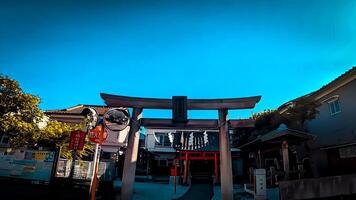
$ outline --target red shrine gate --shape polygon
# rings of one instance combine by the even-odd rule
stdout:
[[[184,174],[183,183],[187,183],[188,179],[189,172],[188,168],[190,160],[191,161],[197,160],[200,161],[206,161],[210,160],[214,162],[214,169],[215,183],[218,183],[219,181],[219,152],[217,151],[200,151],[202,152],[196,151],[179,151],[179,156],[176,158],[179,160],[184,161]]]
[[[220,178],[221,188],[221,199],[228,200],[233,200],[233,194],[232,168],[231,153],[228,130],[231,128],[248,127],[253,127],[255,122],[251,119],[235,120],[228,120],[228,109],[241,109],[254,108],[256,103],[260,100],[261,96],[241,98],[221,99],[187,99],[187,97],[174,97],[171,99],[141,98],[111,95],[101,93],[101,96],[109,107],[120,107],[133,108],[132,117],[130,121],[130,128],[124,166],[121,193],[121,200],[131,200],[133,192],[133,185],[135,177],[136,166],[140,129],[141,126],[153,128],[160,128],[199,129],[219,130],[220,175],[216,170],[219,168],[215,167],[215,173]],[[172,109],[172,119],[162,119],[142,118],[142,112],[144,108],[153,109]],[[187,110],[218,110],[218,120],[202,119],[187,119]],[[185,160],[196,159],[210,159],[209,152],[204,152],[195,156],[193,152],[185,152]],[[214,155],[215,166],[217,158],[217,152]],[[187,169],[184,173],[188,173]],[[189,166],[186,163],[185,167]],[[184,178],[187,179],[187,174]]]

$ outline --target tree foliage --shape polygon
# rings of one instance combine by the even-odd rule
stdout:
[[[64,157],[70,157],[70,153],[67,148],[69,140],[70,132],[74,130],[82,130],[84,122],[74,126],[61,122],[48,120],[47,118],[39,107],[40,99],[39,97],[29,94],[23,92],[17,81],[5,76],[0,75],[0,132],[7,133],[10,137],[10,144],[14,147],[21,147],[26,146],[30,148],[36,148],[41,147],[54,148],[60,146],[64,149],[62,152]],[[92,147],[88,141],[85,147],[85,151],[80,152],[80,156],[85,156],[90,152]]]
[[[317,108],[320,106],[320,102],[316,101],[312,99],[308,96],[304,96],[299,98],[292,102],[285,112],[282,113],[283,122],[289,127],[294,129],[305,130],[305,121],[310,120],[315,118],[319,112]]]
[[[36,137],[32,137],[35,132],[39,129],[36,122],[39,122],[44,116],[38,106],[40,99],[33,95],[23,93],[22,89],[19,86],[18,82],[7,77],[0,76],[0,131],[12,135],[16,135],[22,140],[23,144],[29,144],[33,143],[36,139]]]
[[[279,114],[278,110],[264,110],[263,112],[255,113],[254,113],[252,117],[255,121],[255,128],[258,130],[263,131],[270,131],[276,128],[278,128],[282,121],[281,115]]]
[[[279,110],[265,110],[265,111],[253,114],[252,118],[255,120],[255,126],[256,130],[263,134],[263,133],[268,132],[277,128],[283,123],[287,125],[287,127],[299,130],[305,130],[305,121],[314,119],[318,113],[317,107],[319,107],[320,103],[311,99],[310,97],[306,96],[305,97],[301,97],[295,100],[288,106],[284,112],[282,112]]]

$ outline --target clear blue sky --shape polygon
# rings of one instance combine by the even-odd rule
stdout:
[[[289,1],[220,1],[200,0],[126,1],[102,0],[92,1],[58,0],[36,1],[0,0],[0,72],[19,81],[25,91],[40,96],[42,100],[41,109],[56,109],[69,107],[78,104],[104,104],[98,93],[102,92],[132,96],[169,98],[174,95],[186,95],[190,98],[224,98],[262,95],[262,99],[253,112],[276,107],[287,101],[317,89],[335,78],[356,64],[356,0],[338,0],[318,1],[307,0]],[[210,112],[194,112],[189,116],[214,118],[217,114]],[[246,117],[250,115],[251,111],[231,112],[230,118]],[[160,116],[169,117],[169,112],[145,112],[145,116],[156,117]]]

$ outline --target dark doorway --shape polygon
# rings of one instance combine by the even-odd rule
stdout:
[[[193,160],[191,161],[190,162],[190,169],[192,177],[192,183],[203,183],[212,184],[213,182],[212,175],[213,177],[214,171],[214,161],[210,160]]]
[[[190,165],[189,165],[192,178],[191,181],[191,186],[187,192],[181,197],[180,196],[179,200],[194,200],[198,199],[205,200],[210,200],[213,196],[213,181],[212,176],[214,173],[214,161],[212,160],[190,160]]]

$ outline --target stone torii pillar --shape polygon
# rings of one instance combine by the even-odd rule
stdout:
[[[137,158],[139,145],[140,129],[140,122],[142,115],[142,108],[133,108],[133,115],[130,124],[131,124],[128,139],[128,143],[126,152],[124,165],[122,182],[121,195],[121,200],[131,200],[133,196],[133,186],[135,179],[135,175]]]
[[[220,157],[221,190],[221,199],[226,200],[233,200],[233,188],[232,167],[231,154],[229,138],[228,125],[228,120],[227,122],[228,115],[228,111],[225,109],[221,109],[223,110],[219,110],[219,131],[220,129],[219,135]]]

